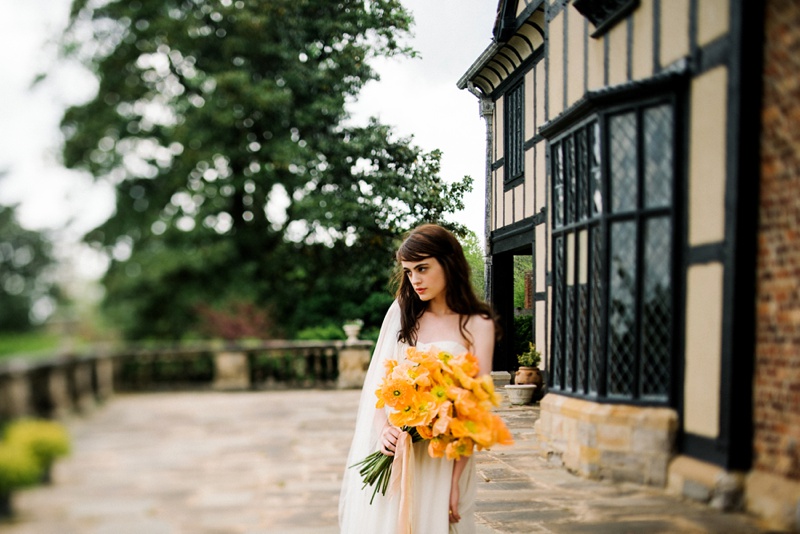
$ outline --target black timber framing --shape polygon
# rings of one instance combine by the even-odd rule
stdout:
[[[687,266],[710,261],[721,261],[724,269],[723,284],[719,434],[716,439],[685,433],[678,436],[679,447],[685,454],[705,460],[730,470],[748,470],[752,465],[753,409],[753,387],[752,378],[755,356],[755,290],[760,168],[761,105],[764,10],[762,3],[743,0],[731,0],[730,34],[700,49],[692,39],[693,70],[703,72],[720,65],[727,65],[728,71],[725,206],[725,235],[722,243],[693,247],[687,255]],[[697,20],[697,0],[692,0],[691,19]]]
[[[534,269],[536,264],[534,241],[535,237],[534,228],[539,224],[545,224],[545,212],[543,211],[535,216],[499,229],[491,233],[490,239],[492,262],[492,282],[493,286],[492,301],[493,308],[497,314],[502,335],[496,346],[495,353],[494,370],[502,370],[511,372],[518,367],[513,349],[514,316],[513,289],[514,280],[513,269],[515,255],[530,255],[533,259]]]

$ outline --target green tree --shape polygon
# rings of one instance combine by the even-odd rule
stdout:
[[[41,315],[54,305],[57,293],[52,274],[55,263],[51,250],[51,244],[44,234],[21,227],[15,217],[16,206],[0,206],[0,331],[25,331],[32,327],[36,319],[44,319]]]
[[[485,268],[484,250],[477,236],[473,231],[467,230],[459,239],[465,254],[465,256],[470,267],[472,283],[476,293],[481,299],[485,299],[485,282],[484,278]]]
[[[290,333],[302,327],[372,313],[375,303],[386,299],[386,281],[397,236],[422,221],[437,221],[463,207],[461,200],[471,181],[445,183],[439,175],[439,152],[425,153],[375,120],[361,127],[347,125],[346,103],[355,99],[365,83],[376,78],[369,61],[377,56],[414,55],[402,44],[412,20],[397,0],[267,0],[138,0],[98,4],[74,0],[70,25],[65,36],[65,51],[90,67],[100,83],[96,98],[67,110],[61,124],[65,133],[64,162],[69,167],[86,169],[98,179],[111,181],[117,188],[117,210],[109,220],[86,236],[88,242],[106,250],[113,259],[106,277],[106,311],[131,337],[180,336],[196,328],[198,305],[230,308],[233,303],[253,303],[270,314],[278,328]]]

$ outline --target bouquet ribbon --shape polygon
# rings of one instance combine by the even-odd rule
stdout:
[[[392,465],[392,472],[390,482],[393,492],[399,491],[400,503],[399,501],[398,534],[411,534],[412,514],[412,503],[413,495],[412,491],[414,463],[414,456],[412,436],[407,432],[401,432],[397,440],[394,459]]]

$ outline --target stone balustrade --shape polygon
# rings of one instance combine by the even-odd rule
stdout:
[[[96,348],[83,354],[62,355],[41,359],[13,359],[0,363],[0,421],[26,416],[59,417],[74,412],[82,412],[107,399],[116,391],[140,391],[158,389],[199,389],[232,390],[266,389],[273,387],[319,387],[344,389],[361,387],[370,359],[373,343],[369,341],[267,341],[256,343],[232,343],[152,348],[130,347],[114,350]]]

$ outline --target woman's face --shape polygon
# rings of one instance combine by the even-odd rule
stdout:
[[[408,279],[419,298],[423,301],[430,301],[440,297],[444,297],[446,288],[446,275],[443,268],[436,258],[432,257],[428,257],[419,261],[402,261],[401,264],[405,275]]]

